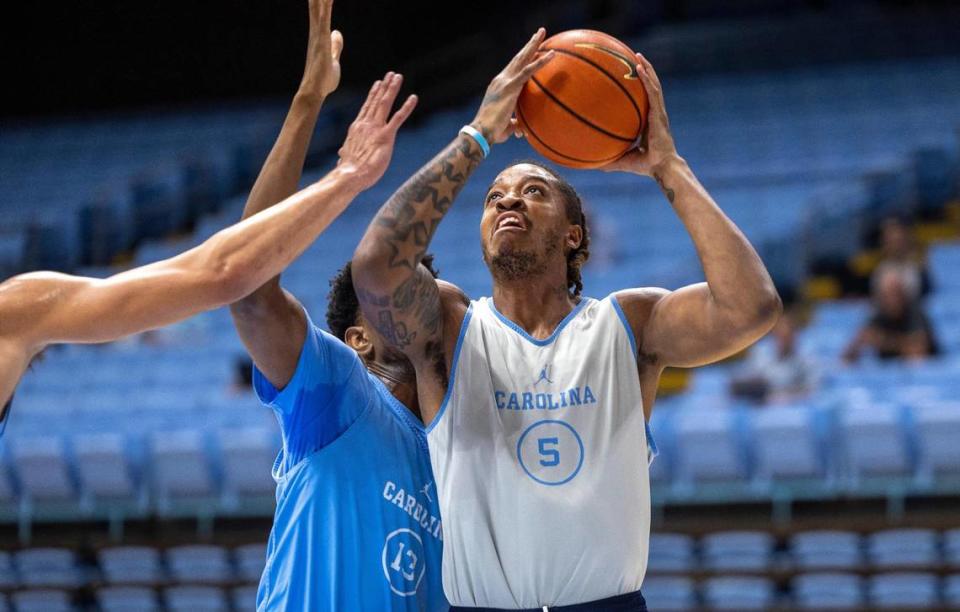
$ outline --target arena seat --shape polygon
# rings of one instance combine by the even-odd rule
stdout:
[[[704,567],[717,571],[733,572],[738,571],[762,571],[769,567],[773,560],[774,538],[769,533],[758,531],[730,531],[728,532],[717,532],[705,535],[701,540],[701,545]]]
[[[809,573],[798,575],[791,580],[791,588],[794,605],[801,610],[833,610],[860,609],[864,602],[862,578],[854,574],[836,573]]]
[[[96,593],[97,602],[102,612],[153,612],[159,609],[159,603],[155,592],[152,588],[123,586],[125,587],[107,587],[98,589]]]
[[[927,402],[913,407],[913,416],[917,433],[919,452],[918,468],[921,474],[930,479],[940,474],[960,475],[960,445],[956,444],[960,438],[960,402]]]
[[[935,607],[939,604],[938,589],[938,578],[933,574],[914,572],[880,574],[872,576],[868,579],[869,604],[876,608],[891,608],[916,610]]]
[[[234,559],[239,579],[252,583],[258,583],[264,570],[267,552],[266,545],[262,544],[248,544],[237,548],[234,552]]]
[[[198,430],[181,430],[177,431],[156,432],[152,434],[150,447],[152,467],[158,495],[168,503],[173,499],[186,497],[211,496],[214,490],[202,432]]]
[[[208,545],[185,545],[171,548],[166,551],[167,564],[172,578],[178,582],[183,583],[221,584],[232,580],[234,573],[226,549],[218,546]]]
[[[165,573],[162,565],[159,551],[152,547],[138,546],[120,546],[101,549],[98,554],[98,561],[105,581],[112,585],[149,585],[161,582],[165,579]]]
[[[69,468],[63,439],[57,435],[19,436],[12,445],[12,455],[14,464],[24,495],[33,500],[66,500],[75,497],[75,491]]]
[[[691,536],[675,533],[652,532],[650,536],[647,571],[652,573],[661,572],[689,572],[695,570],[697,566],[695,542]]]
[[[14,592],[11,597],[15,612],[72,612],[76,609],[72,604],[70,597],[66,591],[50,589],[35,589]]]
[[[78,566],[74,551],[64,548],[28,548],[15,553],[15,560],[22,584],[28,587],[74,588],[82,584],[87,580],[85,574]]]
[[[230,609],[230,605],[222,590],[214,587],[196,586],[177,586],[164,589],[164,601],[169,612],[226,612]]]
[[[687,577],[648,576],[644,580],[642,587],[644,597],[650,610],[689,610],[697,608],[697,598],[693,580]]]
[[[115,432],[79,434],[73,438],[73,445],[76,469],[80,486],[81,497],[91,499],[103,498],[133,500],[136,495],[131,469],[126,454],[126,440],[123,435]]]
[[[710,609],[723,610],[764,610],[772,607],[775,602],[775,591],[773,582],[769,579],[756,577],[715,577],[706,579],[703,584],[703,597],[706,604]]]
[[[887,404],[873,404],[869,406],[849,407],[842,413],[841,417],[851,477],[855,486],[865,478],[880,476],[906,476],[910,474],[911,464],[907,452],[905,436],[898,407]]]
[[[960,568],[960,528],[954,528],[943,533],[943,543],[944,561],[954,568]]]
[[[10,553],[4,551],[0,551],[0,589],[8,589],[18,585],[19,581]]]
[[[676,429],[676,443],[678,454],[678,478],[683,484],[701,481],[738,480],[745,477],[745,465],[741,447],[738,442],[733,413],[729,411],[703,410],[692,409],[684,411],[677,416]]]
[[[953,574],[947,576],[945,579],[943,589],[944,599],[944,603],[952,608],[956,608],[960,607],[960,574]]]
[[[869,535],[866,540],[866,547],[868,560],[873,567],[880,568],[923,567],[932,566],[940,563],[938,540],[938,533],[930,529],[891,529],[877,532]]]
[[[834,569],[857,569],[863,564],[862,543],[860,535],[854,532],[830,530],[815,530],[795,533],[789,540],[789,550],[795,565],[799,568],[805,570]]]
[[[248,610],[255,610],[257,607],[257,602],[258,586],[243,586],[237,587],[231,590],[230,598],[233,606],[233,610],[237,611]]]
[[[823,466],[819,446],[814,433],[813,421],[814,415],[812,411],[800,409],[796,406],[770,407],[755,415],[753,419],[754,478],[762,483],[772,481],[823,476]]]
[[[273,466],[279,447],[274,431],[266,428],[232,428],[218,430],[218,442],[221,453],[224,478],[223,485],[225,492],[236,495],[273,495],[276,489],[276,483],[271,476]]]

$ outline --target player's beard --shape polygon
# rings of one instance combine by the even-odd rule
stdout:
[[[492,254],[483,248],[483,258],[495,280],[503,282],[513,282],[529,278],[533,278],[546,273],[548,260],[560,251],[560,235],[557,231],[548,235],[541,253],[532,248],[524,249],[507,244],[502,246],[497,253]]]

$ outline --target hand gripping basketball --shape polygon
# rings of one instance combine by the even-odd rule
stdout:
[[[636,53],[638,73],[647,92],[650,106],[647,124],[638,147],[633,149],[617,160],[601,168],[605,171],[622,171],[653,177],[665,163],[678,157],[674,140],[670,130],[669,119],[666,111],[661,83],[651,63],[642,54]]]
[[[482,133],[489,143],[503,143],[515,130],[515,123],[512,119],[519,95],[526,81],[538,70],[555,57],[552,51],[538,55],[540,46],[545,37],[545,30],[540,28],[504,69],[490,83],[476,116],[471,125]]]

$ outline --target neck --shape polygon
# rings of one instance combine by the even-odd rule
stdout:
[[[573,309],[577,302],[569,294],[566,284],[566,272],[565,267],[562,275],[546,274],[533,278],[505,281],[494,278],[493,300],[498,310],[534,338],[546,339],[553,333],[557,326]]]
[[[422,420],[416,384],[415,376],[410,373],[407,368],[399,367],[374,361],[366,363],[370,372],[377,376],[395,398],[420,420]]]

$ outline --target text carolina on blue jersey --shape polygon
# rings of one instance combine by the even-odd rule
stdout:
[[[354,351],[333,336],[317,328],[307,316],[308,331],[295,374],[283,391],[276,390],[259,371],[254,370],[254,386],[261,400],[274,409],[282,430],[283,446],[274,466],[277,508],[267,550],[267,561],[258,593],[258,610],[431,611],[448,609],[441,585],[442,531],[423,425],[367,369]]]

